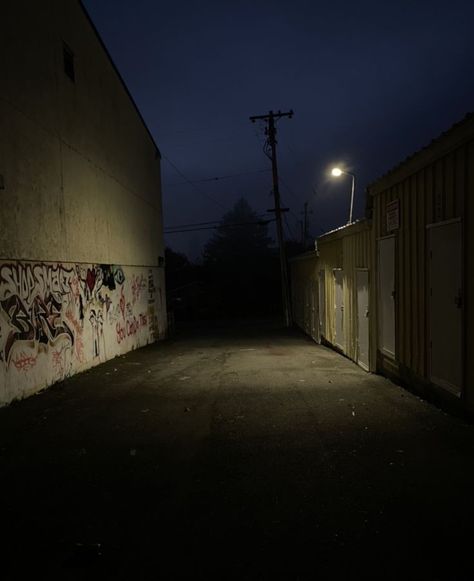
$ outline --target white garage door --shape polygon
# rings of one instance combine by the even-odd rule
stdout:
[[[430,226],[428,230],[429,246],[429,308],[430,354],[429,361],[430,381],[459,395],[462,387],[462,315],[463,311],[462,298],[462,239],[461,222],[457,221],[443,224]]]
[[[345,351],[344,328],[344,307],[343,284],[343,270],[338,269],[334,271],[335,293],[335,345],[343,351]]]
[[[357,362],[365,370],[369,371],[369,274],[367,270],[356,270],[357,297]]]
[[[378,314],[378,345],[382,353],[394,359],[395,357],[395,237],[389,237],[378,240],[378,279],[377,292]]]

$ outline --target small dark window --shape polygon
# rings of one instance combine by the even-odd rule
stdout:
[[[75,83],[74,54],[70,48],[63,42],[63,51],[64,71],[67,76]]]

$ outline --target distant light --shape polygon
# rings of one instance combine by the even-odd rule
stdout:
[[[332,176],[337,177],[341,176],[343,172],[341,169],[336,167],[337,168],[333,168],[331,172]]]

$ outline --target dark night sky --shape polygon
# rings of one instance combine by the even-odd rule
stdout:
[[[470,0],[416,0],[339,2],[242,0],[226,1],[87,0],[83,1],[162,151],[164,227],[219,219],[242,194],[259,213],[272,206],[270,172],[246,173],[269,169],[270,163],[262,151],[262,127],[250,124],[248,116],[267,113],[269,109],[295,110],[295,118],[278,122],[282,200],[292,210],[288,217],[289,228],[296,237],[305,199],[312,209],[311,231],[314,236],[346,222],[351,179],[327,177],[331,166],[338,162],[357,175],[355,216],[363,216],[365,186],[474,109],[474,2]],[[209,231],[172,235],[165,239],[170,246],[196,259]],[[169,162],[170,160],[190,181],[245,173],[239,176],[211,182],[186,183]]]

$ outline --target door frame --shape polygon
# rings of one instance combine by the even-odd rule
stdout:
[[[317,279],[312,278],[311,281],[311,336],[318,344],[321,343],[320,325],[319,304],[319,287]]]
[[[376,297],[376,350],[385,358],[394,363],[397,361],[397,356],[399,351],[398,338],[398,319],[397,315],[398,301],[398,238],[396,234],[392,234],[376,238],[375,258],[376,264],[376,275],[375,279]],[[394,270],[394,295],[393,299],[394,313],[394,354],[392,354],[381,347],[380,342],[380,327],[381,323],[380,308],[380,282],[379,259],[379,242],[389,239],[394,239],[394,258],[393,262]]]
[[[467,357],[466,353],[467,343],[466,345],[467,336],[465,312],[466,301],[467,301],[465,273],[466,260],[465,251],[465,230],[463,221],[461,217],[458,217],[428,224],[425,226],[426,233],[426,242],[425,247],[427,253],[431,251],[429,236],[431,230],[438,227],[447,226],[456,223],[460,223],[461,257],[461,271],[460,275],[461,283],[462,300],[461,313],[461,384],[459,387],[460,392],[456,393],[451,387],[432,382],[435,385],[444,389],[450,393],[456,395],[461,398],[465,397],[466,381],[466,363]],[[426,316],[426,350],[427,354],[426,367],[427,378],[431,383],[431,303],[430,290],[431,286],[430,271],[430,258],[428,254],[426,256],[426,288],[425,292]]]
[[[372,307],[371,302],[371,273],[369,267],[356,267],[355,270],[356,281],[355,287],[356,295],[355,299],[357,317],[356,322],[356,352],[357,364],[366,371],[370,372],[371,356],[371,325],[370,318],[372,315],[371,311]],[[368,362],[367,366],[359,361],[359,322],[357,286],[357,272],[367,272],[368,292],[368,313],[369,313],[367,325],[368,329]]]
[[[325,269],[320,269],[318,272],[318,311],[319,331],[320,343],[322,340],[322,338],[326,339],[327,332],[326,325],[326,273]]]
[[[343,279],[344,270],[342,267],[332,268],[333,275],[334,289],[334,345],[344,353],[346,352],[346,331],[344,323],[345,308],[344,299],[344,277]],[[336,298],[337,294],[336,289],[337,288],[336,281],[336,272],[342,272],[341,284],[342,304],[341,315],[342,319],[342,323],[343,345],[337,343],[337,302]]]

